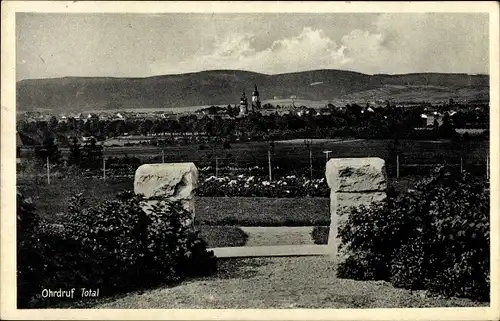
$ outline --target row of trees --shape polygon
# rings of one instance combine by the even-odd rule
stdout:
[[[210,117],[206,115],[200,118],[195,115],[183,116],[178,119],[161,119],[101,120],[97,117],[93,117],[86,121],[79,119],[71,118],[64,122],[58,122],[54,117],[49,121],[41,121],[33,122],[19,121],[17,125],[18,132],[22,137],[24,143],[28,145],[39,145],[47,133],[52,133],[62,146],[68,146],[72,143],[68,137],[94,136],[99,140],[128,134],[166,137],[175,135],[200,134],[228,139],[233,139],[237,137],[253,137],[277,133],[310,132],[317,136],[323,132],[327,135],[331,134],[331,129],[344,130],[352,135],[375,138],[391,138],[395,135],[402,136],[408,136],[415,127],[425,127],[421,114],[425,112],[424,107],[404,108],[397,108],[392,105],[388,108],[368,109],[355,104],[349,106],[344,110],[332,107],[328,108],[328,113],[318,115],[315,109],[305,109],[304,114],[300,116],[294,113],[264,115],[256,113],[243,118],[224,118],[218,115]],[[471,125],[477,128],[488,128],[489,117],[487,107],[479,110],[469,110],[465,112],[458,112],[451,116],[444,115],[443,125],[446,130]],[[436,120],[435,127],[440,127]]]
[[[70,144],[70,152],[66,161],[68,165],[72,165],[86,169],[96,169],[102,167],[103,153],[103,149],[101,145],[98,145],[95,139],[91,139],[88,143],[82,145],[75,137]],[[49,134],[43,139],[43,144],[35,148],[35,156],[42,164],[48,160],[51,164],[60,164],[64,161],[58,146],[53,136]]]

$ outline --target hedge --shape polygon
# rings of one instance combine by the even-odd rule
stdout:
[[[341,240],[341,251],[347,255],[347,259],[339,265],[337,272],[339,277],[367,280],[381,279],[389,281],[397,287],[428,290],[429,292],[448,296],[467,297],[483,301],[489,300],[489,255],[490,251],[489,236],[489,189],[487,180],[471,176],[467,173],[453,172],[441,168],[437,170],[431,178],[421,181],[412,192],[400,194],[396,199],[390,198],[387,203],[367,207],[353,208],[345,224],[339,228],[339,236]]]
[[[60,298],[50,299],[40,297],[43,289],[79,289],[83,288],[100,289],[100,297],[137,289],[165,284],[173,284],[188,276],[207,275],[215,271],[216,263],[213,252],[207,252],[207,245],[190,225],[186,224],[189,213],[178,203],[164,201],[153,207],[151,213],[146,213],[141,206],[144,199],[129,192],[119,194],[114,200],[106,201],[90,208],[79,194],[72,198],[68,211],[64,215],[61,225],[48,224],[38,217],[32,204],[18,192],[17,218],[18,234],[18,308],[54,306],[62,302]]]

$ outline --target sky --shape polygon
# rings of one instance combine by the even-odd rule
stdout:
[[[368,74],[394,74],[424,72],[468,73],[489,73],[489,28],[488,15],[480,13],[394,13],[380,14],[358,13],[244,13],[236,14],[216,13],[115,14],[75,13],[16,13],[16,80],[74,76],[97,77],[143,77],[221,69],[234,69],[273,74],[321,69],[338,69],[355,71]]]

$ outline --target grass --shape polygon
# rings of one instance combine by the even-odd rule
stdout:
[[[105,181],[96,179],[86,178],[78,178],[76,179],[56,179],[52,180],[50,185],[47,185],[45,181],[41,184],[37,185],[32,182],[18,179],[17,185],[26,197],[31,197],[36,207],[38,213],[47,220],[53,221],[58,219],[56,214],[66,211],[68,207],[69,201],[72,195],[82,193],[85,199],[91,204],[107,200],[114,199],[116,193],[128,190],[133,190],[133,179],[109,179]]]
[[[196,200],[196,219],[199,224],[206,225],[229,225],[252,226],[304,226],[329,225],[330,216],[329,209],[329,198],[274,198],[252,197],[201,197]]]
[[[311,236],[314,242],[314,244],[320,244],[318,245],[328,244],[329,230],[329,226],[315,226],[312,231]]]
[[[87,307],[100,308],[156,309],[202,308],[316,308],[411,308],[434,307],[468,307],[487,306],[487,303],[477,303],[467,299],[434,297],[426,296],[424,291],[413,291],[395,288],[387,282],[379,281],[358,281],[346,279],[340,279],[335,276],[335,263],[327,257],[284,257],[282,258],[256,258],[219,260],[219,271],[213,276],[200,279],[187,280],[174,287],[163,287],[99,300]]]
[[[37,211],[42,217],[51,222],[56,223],[60,218],[58,214],[67,210],[70,198],[74,193],[83,193],[89,204],[95,204],[102,201],[113,199],[117,192],[123,191],[129,189],[133,189],[133,183],[131,179],[126,180],[118,179],[110,179],[105,181],[87,178],[82,178],[77,181],[73,180],[53,180],[50,185],[44,184],[38,186],[24,182],[18,184],[27,197],[31,197],[35,204]],[[202,236],[210,247],[237,246],[243,246],[249,237],[239,228],[232,226],[205,226],[202,224],[197,224],[196,228],[200,230]]]
[[[310,226],[329,225],[329,198],[274,198],[252,197],[196,197],[196,224],[201,225],[223,225],[228,226],[232,225],[251,226]],[[126,190],[133,190],[133,179],[127,178],[101,180],[89,178],[72,179],[52,179],[50,186],[45,183],[38,185],[25,180],[18,180],[18,186],[27,197],[31,197],[35,203],[38,212],[50,222],[58,219],[56,214],[66,211],[71,196],[81,192],[91,205],[105,200],[113,199],[117,193]],[[390,181],[400,190],[407,190],[414,182],[413,178],[404,178],[397,181]]]
[[[235,247],[244,246],[248,239],[248,235],[238,227],[230,226],[209,226],[203,225],[196,228],[200,230],[200,235],[207,243],[209,248],[218,247]]]
[[[329,198],[270,198],[248,197],[196,197],[196,216],[195,221],[198,226],[205,225],[215,226],[219,225],[230,226],[238,225],[245,226],[304,226],[329,225]],[[128,189],[133,189],[133,179],[109,179],[105,181],[87,178],[76,179],[63,179],[53,180],[50,185],[44,184],[37,186],[28,182],[19,181],[18,185],[27,197],[32,197],[37,209],[37,212],[49,221],[54,221],[58,219],[57,213],[66,211],[70,197],[76,193],[82,193],[90,205],[101,201],[113,199],[116,193]]]
[[[329,225],[329,198],[269,198],[247,197],[197,197],[196,202],[196,208],[195,227],[201,231],[201,237],[207,241],[209,247],[222,247],[243,246],[247,243],[248,235],[237,226],[306,226]],[[113,199],[117,192],[133,188],[132,179],[109,179],[105,181],[87,178],[77,179],[63,179],[53,180],[50,185],[44,184],[37,186],[28,182],[19,181],[18,184],[27,197],[32,197],[38,213],[47,220],[54,223],[58,222],[62,218],[58,213],[66,212],[71,195],[82,192],[89,204],[95,204],[102,201]]]

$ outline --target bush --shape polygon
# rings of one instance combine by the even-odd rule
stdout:
[[[19,306],[26,306],[32,294],[36,292],[39,288],[40,279],[36,273],[44,266],[40,257],[40,248],[42,244],[37,239],[37,228],[40,223],[40,218],[35,212],[34,206],[30,199],[25,199],[21,193],[17,192],[17,224],[16,228],[17,232],[17,298]]]
[[[348,254],[347,259],[341,263],[337,272],[338,276],[359,279],[381,279],[390,281],[395,286],[414,289],[425,289],[442,295],[467,297],[482,300],[489,300],[489,191],[485,180],[473,177],[466,173],[452,172],[439,168],[432,177],[418,183],[413,192],[404,193],[384,204],[379,204],[366,208],[361,207],[353,209],[345,225],[339,228],[339,236],[341,240],[341,250]]]
[[[173,284],[188,276],[207,275],[217,269],[213,252],[207,252],[207,245],[192,228],[189,224],[189,213],[185,211],[179,203],[163,201],[152,207],[148,214],[142,209],[143,199],[130,192],[119,194],[117,199],[104,202],[90,208],[79,194],[72,198],[68,212],[64,214],[63,223],[59,226],[42,222],[28,224],[33,208],[22,202],[18,206],[18,224],[25,232],[19,235],[19,285],[22,290],[19,294],[19,307],[53,305],[50,300],[40,298],[42,288],[59,289],[83,288],[100,289],[101,296],[162,284]]]

